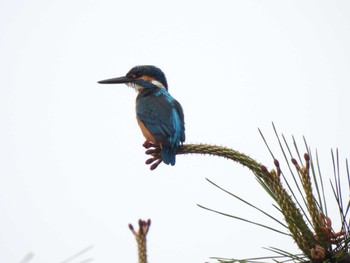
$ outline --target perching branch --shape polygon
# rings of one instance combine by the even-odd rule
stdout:
[[[206,144],[185,144],[178,147],[177,154],[201,154],[212,155],[227,158],[244,166],[251,170],[264,188],[273,198],[277,203],[283,215],[293,239],[306,256],[313,262],[322,262],[336,257],[336,252],[332,250],[332,244],[343,242],[343,238],[344,232],[334,233],[332,229],[327,228],[326,220],[331,220],[323,214],[316,205],[314,196],[311,187],[311,179],[309,175],[309,169],[311,160],[308,154],[304,154],[305,165],[299,166],[294,158],[292,161],[298,172],[302,175],[302,183],[306,197],[308,209],[312,219],[313,225],[309,226],[304,214],[301,213],[298,205],[288,193],[282,184],[281,177],[282,172],[278,160],[274,159],[275,169],[268,170],[265,166],[259,163],[247,155],[226,147]],[[155,170],[162,161],[161,148],[156,145],[147,145],[146,154],[152,157],[146,161],[151,170]]]

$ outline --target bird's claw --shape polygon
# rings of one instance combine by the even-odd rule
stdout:
[[[162,161],[162,158],[157,158],[159,159],[153,159],[152,163],[150,167],[150,170],[155,170]]]
[[[150,147],[155,147],[153,148],[157,147],[157,145],[152,143],[153,142],[151,142],[147,140],[143,143],[143,147],[147,149],[152,148]]]
[[[143,147],[147,149],[145,152],[148,155],[152,156],[152,158],[147,159],[146,162],[147,165],[150,165],[150,170],[153,170],[157,168],[158,166],[162,161],[161,150],[160,146],[152,143],[148,141],[145,141],[143,145]]]

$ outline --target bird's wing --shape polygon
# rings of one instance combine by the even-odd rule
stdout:
[[[174,106],[178,114],[180,121],[180,141],[183,142],[185,141],[185,125],[183,109],[181,105],[178,101],[175,100],[174,102]]]
[[[154,137],[159,142],[166,146],[175,146],[184,141],[184,117],[181,105],[164,90],[161,89],[156,92],[149,94],[146,96],[139,96],[137,99],[137,103],[136,110],[138,119],[143,122],[145,126]]]

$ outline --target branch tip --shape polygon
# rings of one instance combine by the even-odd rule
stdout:
[[[269,174],[269,171],[268,171],[266,166],[262,165],[260,165],[260,168],[263,173],[268,174]]]

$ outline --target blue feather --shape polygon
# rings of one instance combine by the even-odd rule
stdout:
[[[168,164],[175,165],[175,164],[176,158],[175,160],[176,153],[176,149],[178,148],[167,147],[163,147],[162,150],[162,159],[164,163]]]
[[[136,100],[136,110],[138,119],[142,121],[147,129],[162,146],[162,158],[164,163],[174,165],[175,161],[176,151],[180,144],[185,141],[185,137],[184,114],[181,105],[164,89],[155,89],[146,89],[140,92]]]

